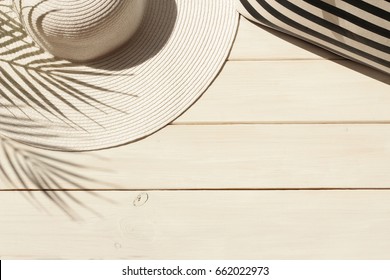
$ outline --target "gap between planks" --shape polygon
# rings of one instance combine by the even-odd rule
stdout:
[[[389,125],[390,121],[363,121],[365,120],[359,121],[310,121],[285,121],[281,122],[273,121],[249,121],[227,122],[187,122],[179,120],[169,125],[172,126],[225,126],[248,125],[376,125],[374,124],[383,125]]]
[[[67,189],[65,188],[60,190],[58,189],[0,189],[0,192],[35,192],[39,193],[48,192],[106,192],[117,192],[115,191],[124,192],[160,192],[158,191],[167,192],[182,192],[180,191],[187,192],[189,191],[194,192],[201,191],[199,192],[224,191],[263,191],[390,191],[390,188],[374,188],[343,188],[339,187],[331,188],[333,187],[325,188],[314,188],[307,187],[309,188],[176,188],[168,189],[159,188],[137,189],[138,188],[128,189],[125,188],[121,189],[86,189],[82,190],[74,189]]]

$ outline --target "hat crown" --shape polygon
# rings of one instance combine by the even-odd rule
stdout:
[[[142,20],[147,0],[34,0],[14,0],[15,5],[22,18],[27,30],[37,43],[55,56],[66,59],[78,61],[92,60],[105,55],[115,50],[129,40],[137,30]]]

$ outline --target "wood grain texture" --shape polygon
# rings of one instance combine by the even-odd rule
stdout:
[[[225,191],[167,192],[148,192],[140,195],[140,203],[137,198],[138,192],[97,192],[103,197],[112,201],[110,203],[81,192],[71,194],[100,213],[100,217],[76,205],[71,206],[83,219],[76,222],[72,221],[49,203],[40,193],[36,194],[36,199],[49,209],[50,215],[37,210],[22,198],[18,192],[2,192],[0,198],[0,259],[111,259],[305,259],[388,259],[390,255],[390,191]]]
[[[49,192],[37,191],[37,186],[26,186],[35,192],[0,191],[0,259],[390,259],[390,190],[375,190],[390,187],[390,111],[389,76],[345,60],[301,41],[256,25],[242,18],[237,38],[229,59],[219,77],[193,107],[171,125],[143,141],[112,149],[88,153],[64,153],[38,150],[15,144],[16,149],[42,154],[40,165],[57,173],[58,185],[51,185],[53,189],[80,190]],[[0,177],[0,189],[15,189],[23,186],[11,186]],[[367,190],[328,190],[335,188],[371,189]],[[79,191],[85,188],[99,190],[95,192]],[[39,174],[52,173],[43,168]],[[65,212],[78,220],[74,222]]]
[[[390,76],[373,70],[369,70],[374,78],[361,73],[369,68],[350,62],[343,62],[343,65],[327,60],[316,61],[304,60],[302,61],[268,61],[228,62],[218,78],[198,102],[176,121],[175,124],[207,123],[305,123],[386,122],[390,122]]]
[[[48,156],[66,162],[73,162],[86,167],[82,169],[68,165],[67,170],[93,178],[94,182],[83,181],[84,188],[113,189],[117,188],[132,189],[185,189],[268,188],[390,188],[390,125],[215,125],[169,126],[153,136],[133,144],[111,149],[83,154],[78,153],[43,152]],[[79,188],[66,181],[62,181],[62,187],[74,189]]]

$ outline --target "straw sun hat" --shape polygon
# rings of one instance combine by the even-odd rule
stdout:
[[[0,134],[19,141],[44,148],[63,150],[91,150],[112,147],[141,139],[155,132],[176,118],[198,99],[217,75],[226,60],[236,33],[239,18],[232,0],[19,0],[0,0]]]

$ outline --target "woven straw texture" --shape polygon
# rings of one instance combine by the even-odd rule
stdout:
[[[0,114],[5,121],[0,122],[0,133],[10,138],[43,148],[61,150],[91,150],[113,147],[141,139],[157,131],[175,119],[200,97],[220,71],[230,50],[238,24],[238,16],[232,0],[149,0],[145,8],[145,15],[135,35],[120,49],[96,61],[81,64],[55,58],[47,51],[37,45],[21,23],[18,14],[14,12],[11,1],[1,1],[0,78]],[[48,15],[48,20],[55,17],[43,9],[32,7],[33,15],[29,18],[40,20],[37,25],[48,30],[55,25],[45,25],[44,18]],[[88,44],[85,48],[99,48],[99,44],[87,40]],[[73,34],[69,28],[70,39],[78,40],[80,33]],[[90,9],[86,4],[87,14]]]

